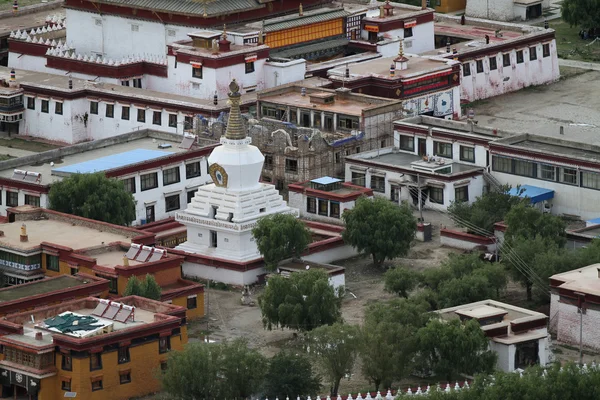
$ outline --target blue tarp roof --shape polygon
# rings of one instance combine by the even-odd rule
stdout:
[[[324,185],[340,182],[342,181],[339,179],[334,178],[326,176],[324,177],[323,177],[311,180],[312,183],[320,184]]]
[[[552,190],[529,185],[521,185],[518,190],[516,187],[511,189],[509,192],[510,195],[517,196],[524,198],[526,197],[531,199],[531,203],[537,203],[546,200],[552,199],[554,196],[554,191]]]
[[[169,155],[174,153],[164,151],[143,149],[137,149],[108,156],[71,165],[54,168],[51,172],[64,173],[90,173],[109,170],[126,166],[149,160],[155,159]]]
[[[600,218],[594,218],[596,219],[587,220],[586,223],[590,225],[595,225],[600,224]]]

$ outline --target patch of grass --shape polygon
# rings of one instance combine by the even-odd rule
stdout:
[[[42,152],[55,149],[59,147],[54,145],[49,144],[35,141],[26,140],[18,138],[14,138],[8,139],[4,138],[0,138],[0,146],[29,151],[36,152]]]
[[[598,40],[592,44],[592,40],[582,40],[579,35],[580,29],[579,27],[572,27],[567,23],[561,19],[557,19],[549,21],[549,27],[555,30],[557,49],[559,58],[586,61],[600,61],[600,40]]]
[[[15,157],[8,154],[0,154],[0,161],[3,161],[8,160],[14,158],[15,158]]]

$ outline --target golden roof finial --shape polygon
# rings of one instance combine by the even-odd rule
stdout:
[[[399,46],[399,50],[398,57],[402,58],[404,57],[403,44],[403,40],[405,39],[400,39]]]
[[[225,23],[223,26],[223,40],[227,40],[227,36],[226,25]]]
[[[206,0],[203,3],[203,9],[204,9],[203,13],[203,17],[206,18],[208,17],[206,6]]]
[[[231,104],[230,109],[225,136],[228,140],[242,140],[246,138],[246,134],[242,120],[240,107],[241,95],[239,91],[240,87],[234,78],[229,86],[230,91],[229,96],[229,100]]]

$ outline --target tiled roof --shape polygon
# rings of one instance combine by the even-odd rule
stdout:
[[[317,43],[291,48],[280,50],[282,51],[272,52],[272,55],[283,58],[291,58],[299,55],[336,48],[339,47],[348,45],[349,40],[345,38],[338,38]]]
[[[100,3],[119,4],[137,8],[184,14],[203,15],[206,7],[206,12],[208,16],[213,16],[246,11],[265,7],[265,5],[260,3],[256,0],[208,0],[205,7],[204,2],[191,0],[99,0]]]
[[[351,13],[342,9],[328,9],[322,10],[323,9],[312,12],[306,12],[305,15],[301,16],[296,15],[277,18],[265,22],[265,26],[264,31],[268,33],[296,27],[303,26],[345,17],[351,14]],[[260,28],[259,23],[256,23],[252,25]]]

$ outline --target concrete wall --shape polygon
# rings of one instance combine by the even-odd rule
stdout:
[[[466,250],[472,250],[483,245],[478,241],[470,240],[466,234],[463,238],[450,236],[446,235],[442,232],[440,236],[440,243],[445,246],[453,248],[461,249]],[[496,247],[495,243],[485,245],[488,252],[494,252]],[[456,232],[460,234],[462,232]]]
[[[469,0],[466,5],[465,14],[469,17],[481,18],[485,19],[503,21],[509,21],[514,19],[513,0]]]
[[[356,249],[348,245],[344,245],[329,249],[304,256],[301,256],[303,260],[312,262],[321,263],[333,263],[337,261],[350,258],[355,256],[359,254]]]
[[[580,341],[580,315],[578,311],[577,305],[573,305],[563,302],[558,302],[559,315],[558,320],[557,341],[576,346],[578,346]],[[583,323],[583,343],[584,347],[596,349],[600,349],[600,312],[596,306],[588,307],[582,319]]]
[[[541,42],[536,45],[537,60],[530,61],[530,49],[518,47],[509,51],[511,64],[509,67],[503,67],[503,53],[496,54],[497,64],[497,70],[490,70],[489,56],[482,58],[485,72],[477,73],[475,60],[469,61],[471,76],[464,76],[464,67],[462,67],[463,73],[461,81],[461,99],[471,101],[469,102],[496,96],[521,89],[525,87],[550,83],[557,81],[560,76],[557,54],[556,41],[544,42],[550,44],[550,56],[543,58],[543,47]],[[523,63],[517,63],[517,50],[523,50]]]
[[[515,345],[507,345],[495,342],[490,339],[489,344],[490,350],[494,351],[498,355],[496,366],[496,368],[502,371],[507,372],[512,372],[514,369],[514,365],[516,349]]]
[[[267,88],[271,88],[285,84],[303,80],[306,73],[306,61],[302,59],[301,59],[282,62],[269,61],[264,63],[263,77],[264,87]]]
[[[263,268],[258,268],[243,272],[199,264],[187,262],[182,263],[182,269],[184,277],[189,278],[204,279],[208,279],[233,285],[241,286],[255,284],[258,280],[258,276],[265,274],[266,270]]]

